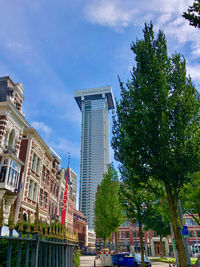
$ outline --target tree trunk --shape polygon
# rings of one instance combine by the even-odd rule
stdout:
[[[144,254],[143,239],[143,233],[142,224],[143,223],[139,222],[139,234],[140,242],[141,256],[141,261],[142,267],[145,267],[144,258]]]
[[[176,245],[177,253],[178,253],[179,267],[183,267],[187,266],[187,259],[183,242],[181,234],[181,230],[179,218],[178,213],[178,201],[177,197],[173,195],[169,187],[165,184],[166,192],[170,210],[171,220],[172,226],[174,233],[174,237]]]
[[[114,232],[115,236],[115,247],[116,251],[114,252],[118,253],[119,252],[118,249],[118,231],[117,230]]]
[[[164,251],[162,239],[163,237],[164,236],[160,235],[160,242],[161,254],[161,258],[165,257],[164,256]]]

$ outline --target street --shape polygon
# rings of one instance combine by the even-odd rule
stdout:
[[[93,267],[95,266],[94,264],[95,256],[81,256],[80,259],[81,267]],[[169,264],[167,263],[156,262],[152,262],[152,266],[155,267],[153,266],[158,267],[169,267]],[[96,266],[97,267],[104,267],[101,264],[100,260],[96,260]]]

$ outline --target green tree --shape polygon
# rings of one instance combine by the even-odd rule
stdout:
[[[145,230],[149,230],[150,229],[156,232],[159,237],[160,235],[161,254],[161,258],[165,257],[164,256],[164,252],[163,243],[162,241],[163,237],[166,237],[171,234],[170,223],[170,217],[169,213],[168,204],[165,199],[163,200],[155,200],[145,217],[144,223],[145,225]]]
[[[199,113],[200,109],[199,95],[192,83],[190,77],[186,77],[186,63],[184,58],[179,53],[168,57],[166,40],[163,32],[159,31],[157,38],[155,38],[152,24],[148,25],[145,24],[144,32],[144,39],[138,40],[131,45],[131,49],[135,55],[136,67],[133,67],[132,76],[125,86],[120,80],[121,94],[121,98],[117,105],[116,115],[113,119],[113,135],[112,144],[115,154],[115,159],[121,162],[122,165],[134,170],[135,175],[131,178],[139,177],[141,182],[146,183],[152,178],[164,185],[169,206],[172,226],[174,231],[177,251],[179,256],[180,266],[185,266],[187,262],[183,243],[180,230],[180,225],[178,213],[178,200],[181,188],[191,180],[191,174],[199,170],[200,142]]]
[[[119,202],[119,194],[118,196],[119,188],[119,181],[117,172],[112,164],[108,165],[108,171],[104,175],[104,177],[101,183],[98,187],[96,196],[95,209],[95,217],[94,221],[97,237],[104,239],[104,245],[106,240],[110,238],[113,231],[115,234],[116,249],[118,252],[117,239],[117,230],[119,226],[123,223],[124,217],[123,212],[121,206]]]
[[[137,221],[139,226],[139,230],[140,248],[141,253],[142,267],[145,267],[144,258],[143,234],[143,225],[145,221],[146,215],[147,217],[150,212],[152,203],[152,195],[145,187],[141,185],[139,187],[138,183],[135,183],[134,179],[131,178],[132,175],[134,175],[132,171],[123,167],[122,175],[123,179],[123,183],[121,183],[120,188],[120,200],[125,211],[126,215],[126,216],[130,221],[135,222]]]
[[[190,24],[191,25],[195,27],[196,27],[200,28],[200,0],[194,0],[193,5],[188,8],[187,12],[184,12],[182,16],[186,19],[189,20]]]
[[[193,174],[193,178],[192,180],[189,184],[185,185],[181,193],[181,202],[183,210],[183,212],[188,214],[189,215],[200,225],[200,204],[199,206],[200,200],[200,172]]]

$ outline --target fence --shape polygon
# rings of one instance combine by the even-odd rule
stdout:
[[[42,222],[38,217],[39,213],[38,204],[36,208],[34,225],[32,230],[30,219],[30,213],[28,216],[28,220],[26,229],[24,229],[23,216],[22,212],[21,212],[18,224],[18,229],[17,236],[14,227],[14,207],[12,204],[8,222],[9,232],[8,236],[2,235],[3,223],[3,202],[2,200],[0,210],[0,267],[69,267],[73,267],[73,256],[75,251],[78,247],[78,238],[77,234],[70,232],[65,226],[54,223],[47,224]]]

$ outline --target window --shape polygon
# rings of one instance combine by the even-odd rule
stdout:
[[[189,237],[193,237],[193,232],[189,231]]]
[[[9,147],[13,147],[14,145],[15,136],[15,132],[13,129],[10,133],[9,137],[8,144]]]
[[[51,215],[55,214],[54,213],[54,204],[52,203],[51,211]]]
[[[18,187],[18,183],[19,175],[20,165],[16,162],[14,160],[10,159],[8,163],[9,163],[9,170],[7,179],[7,183],[16,188]]]
[[[130,221],[126,221],[128,220],[124,221],[124,223],[120,226],[123,227],[130,227]]]
[[[125,232],[126,236],[124,237],[129,238],[129,232],[127,231]]]
[[[39,201],[40,207],[42,204],[42,199],[43,191],[44,190],[40,189]]]
[[[63,215],[62,214],[62,207],[60,207],[59,210],[59,216]]]
[[[38,184],[34,183],[33,190],[33,200],[36,201],[37,191],[37,185]]]
[[[191,218],[187,218],[186,220],[185,218],[185,224],[188,226],[193,226],[198,224]]]
[[[34,152],[32,162],[32,169],[35,170],[36,162],[36,154]]]
[[[63,189],[60,194],[60,200],[63,199],[64,191],[63,193]]]
[[[51,213],[51,202],[49,202],[49,216]]]
[[[32,192],[33,186],[33,182],[31,179],[29,182],[28,198],[31,199],[32,199]]]
[[[33,156],[32,163],[32,167],[31,167],[33,171],[37,173],[38,174],[39,174],[40,168],[40,163],[41,161],[39,157],[34,153]]]
[[[37,174],[39,174],[40,168],[40,160],[41,162],[40,158],[37,157],[36,171]]]
[[[200,237],[200,231],[197,231],[197,236]]]
[[[3,166],[1,167],[0,178],[0,182],[3,183],[5,182],[6,173],[7,169],[7,166]]]
[[[45,177],[45,166],[43,164],[42,173],[42,181],[44,181]]]
[[[49,177],[49,170],[47,170],[46,175],[46,182],[48,185]]]
[[[43,208],[46,208],[47,200],[47,192],[44,192],[44,199],[43,204]]]

